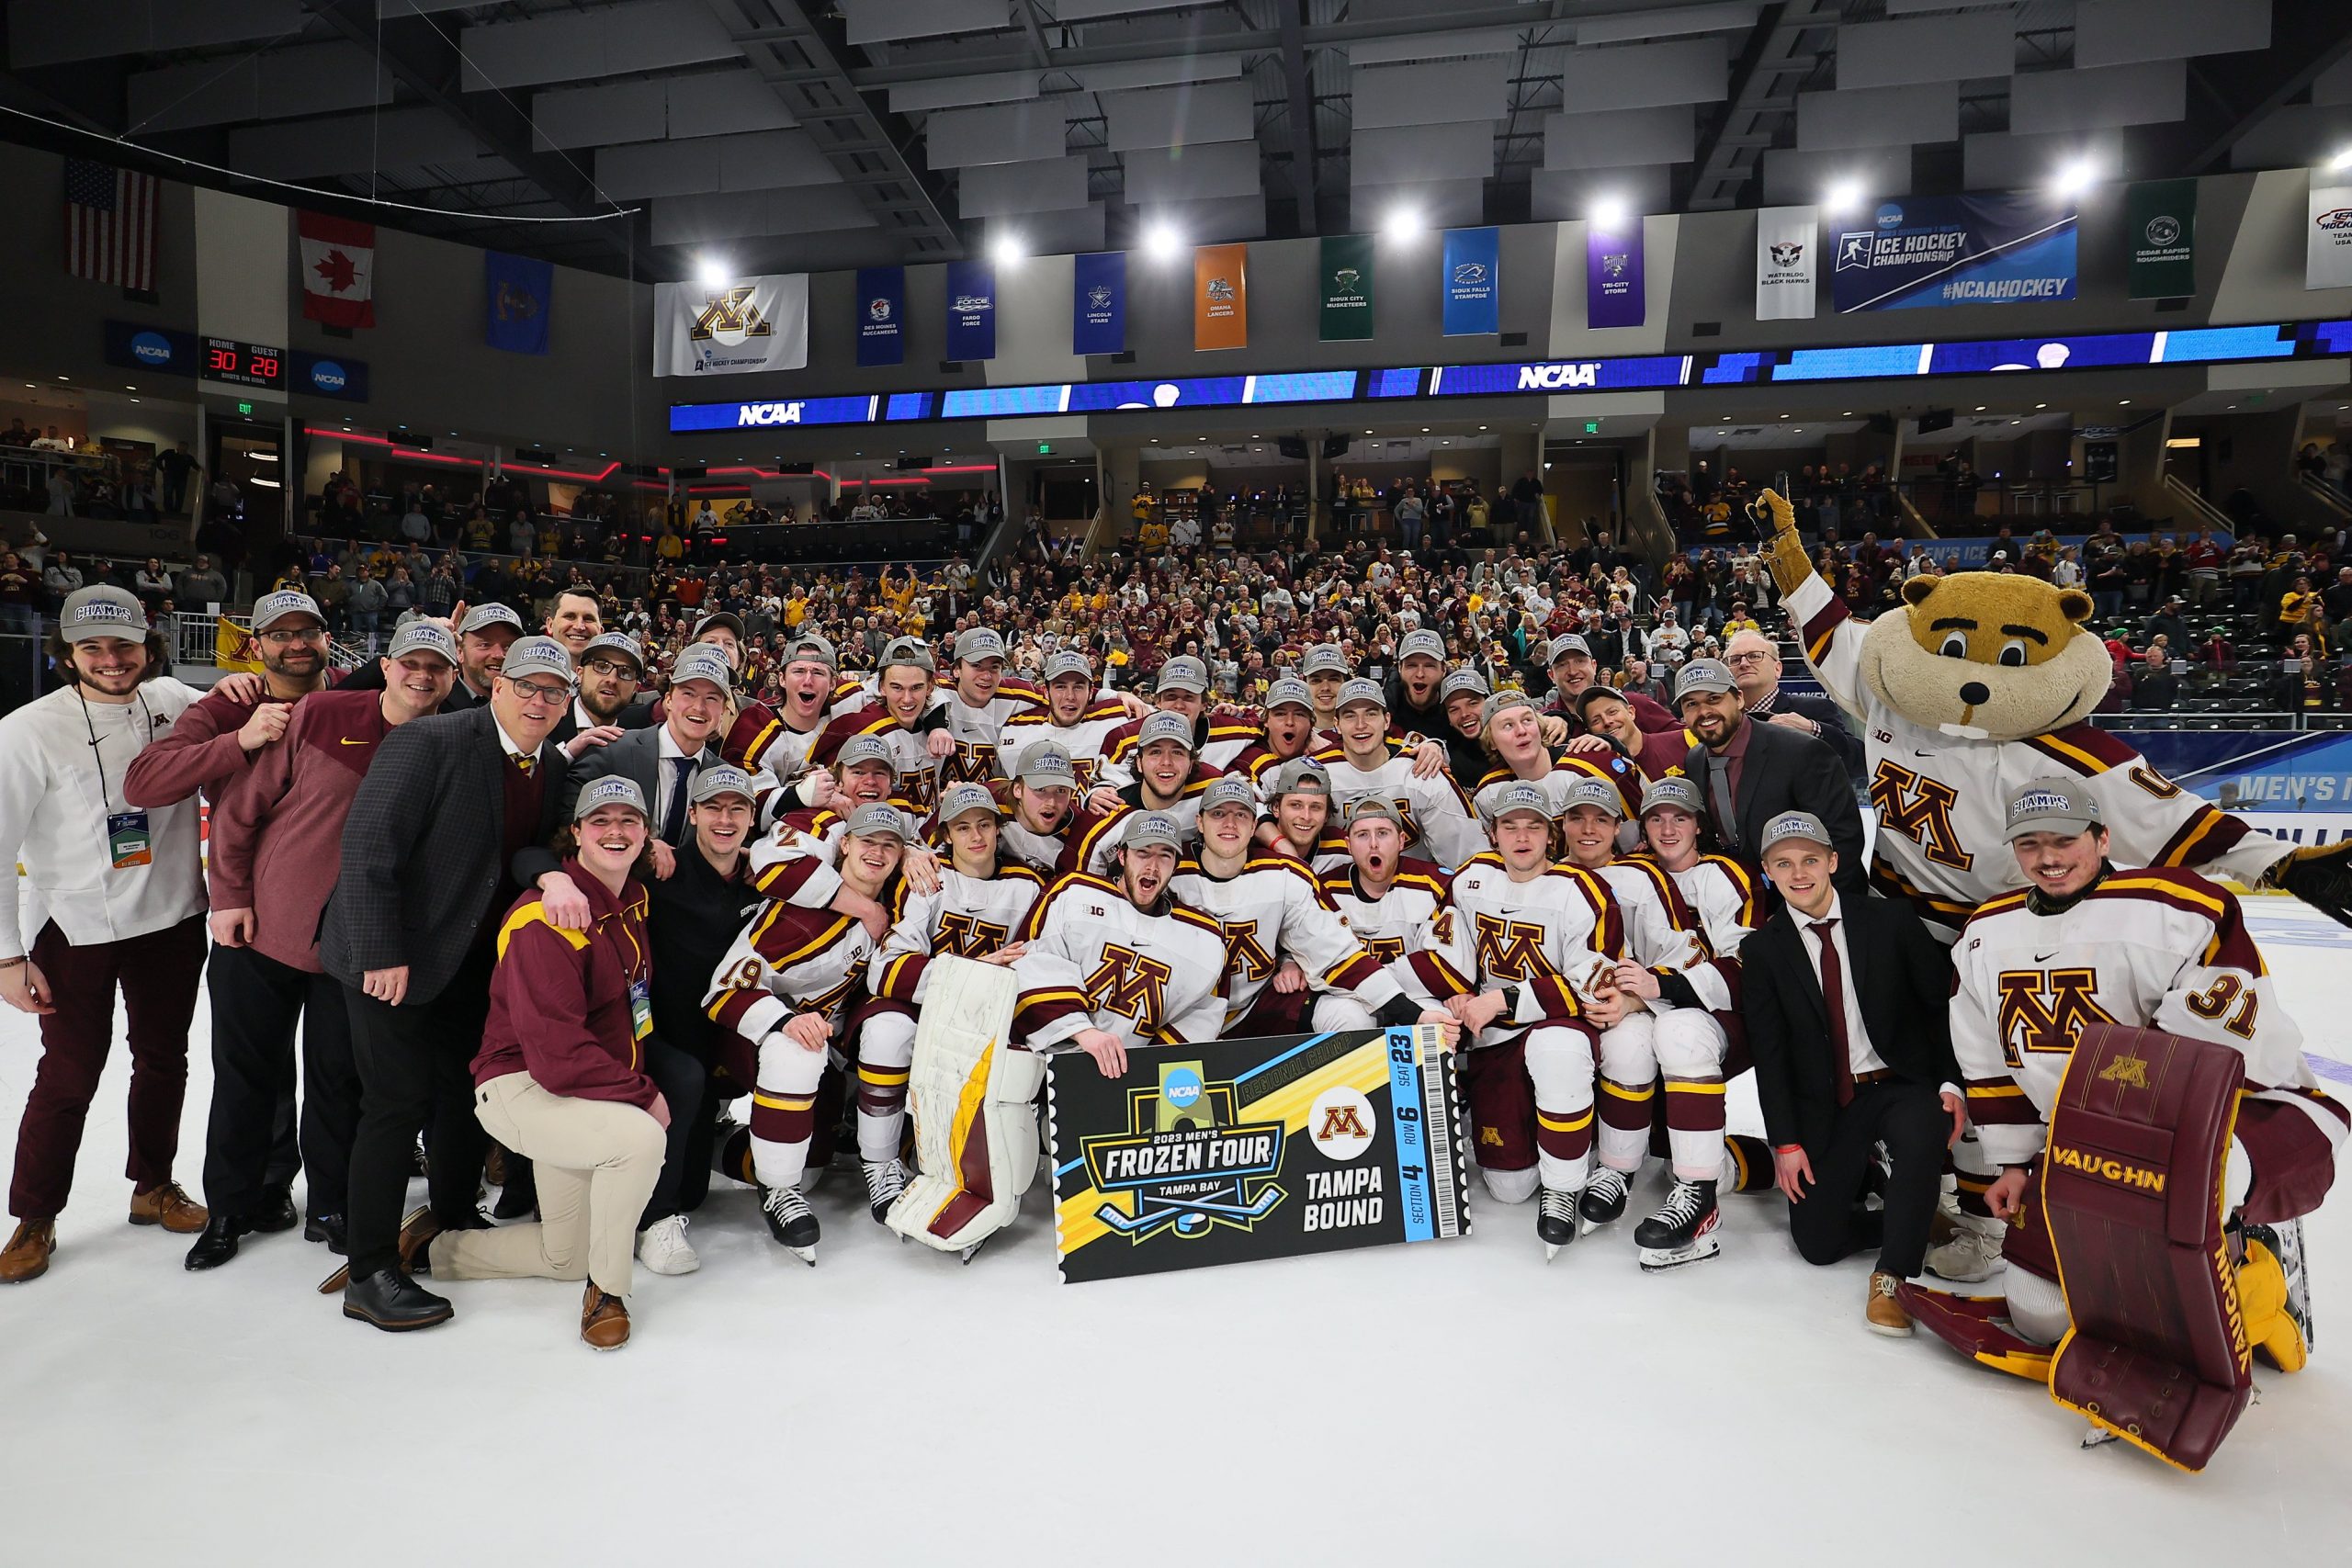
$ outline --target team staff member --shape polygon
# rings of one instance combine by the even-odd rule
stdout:
[[[1783,664],[1776,643],[1757,630],[1744,630],[1732,637],[1724,649],[1724,661],[1737,682],[1747,715],[1820,739],[1836,752],[1850,779],[1859,784],[1864,773],[1864,750],[1860,737],[1849,727],[1836,703],[1826,695],[1788,693],[1779,687]]]
[[[1757,847],[1764,824],[1789,811],[1804,811],[1821,819],[1832,833],[1840,862],[1837,876],[1841,889],[1858,897],[1866,886],[1863,832],[1854,793],[1836,753],[1821,741],[1776,725],[1749,721],[1731,671],[1719,660],[1695,658],[1685,665],[1677,680],[1676,703],[1696,744],[1688,750],[1684,768],[1706,805],[1708,821],[1721,848],[1753,876],[1758,870]]]
[[[603,633],[599,603],[594,592],[582,588],[566,588],[560,591],[543,624],[542,633],[561,644],[576,664],[583,658],[590,644]]]
[[[636,638],[626,633],[607,632],[594,637],[582,649],[578,665],[579,685],[572,708],[558,726],[552,737],[575,758],[587,746],[605,744],[619,738],[624,731],[643,727],[650,721],[650,705],[636,703],[644,680],[644,655]],[[597,738],[582,743],[578,738],[591,735]]]
[[[122,795],[130,762],[195,702],[199,694],[168,675],[168,649],[130,592],[105,586],[75,591],[64,600],[49,653],[71,682],[0,718],[0,863],[22,863],[36,906],[49,915],[27,951],[17,919],[0,921],[0,1000],[40,1018],[42,1052],[17,1134],[9,1207],[18,1223],[0,1259],[0,1283],[23,1282],[45,1273],[55,1247],[55,1219],[66,1204],[85,1122],[111,1045],[116,989],[122,992],[132,1066],[129,1104],[130,1222],[193,1235],[208,1218],[171,1178],[186,1083],[187,1038],[205,953],[198,808],[187,800],[151,810],[132,809]]]
[[[302,1022],[302,1162],[309,1174],[307,1235],[344,1251],[345,1188],[360,1095],[342,987],[320,968],[316,938],[321,914],[335,883],[342,829],[360,784],[384,738],[398,727],[435,712],[455,682],[457,645],[443,626],[421,618],[403,625],[391,640],[384,691],[322,692],[299,705],[283,741],[267,749],[212,814],[208,857],[215,946],[210,965],[214,1089],[206,1142],[205,1188],[211,1219],[185,1260],[191,1271],[215,1268],[236,1257],[240,1237],[260,1228],[281,1196],[269,1186],[265,1167],[277,1093],[293,1070],[296,1021]]]
[[[505,657],[525,631],[518,613],[502,603],[486,603],[452,615],[459,653],[458,677],[442,708],[447,715],[487,703]],[[355,671],[340,683],[344,689],[380,689],[385,680],[379,668]]]
[[[593,1349],[616,1350],[630,1337],[628,1308],[638,1223],[662,1173],[673,1110],[645,1063],[652,1037],[646,890],[637,879],[649,840],[644,798],[633,781],[606,776],[581,791],[563,863],[593,906],[585,931],[566,931],[548,920],[537,893],[525,893],[499,925],[486,1025],[470,1066],[479,1121],[497,1142],[533,1159],[537,1173],[540,1222],[434,1233],[420,1256],[436,1279],[585,1279],[580,1336]]]
[[[1635,712],[1626,694],[1603,684],[1588,687],[1577,699],[1577,711],[1588,733],[1569,743],[1570,753],[1585,752],[1597,739],[1635,764],[1644,779],[1655,781],[1685,765],[1690,740],[1685,731],[1647,731],[1641,728]]]
[[[433,1122],[430,1158],[435,1227],[481,1225],[475,1201],[484,1148],[467,1067],[482,1037],[499,919],[521,894],[511,868],[518,852],[552,834],[561,752],[547,737],[571,700],[571,661],[554,640],[533,637],[506,648],[487,704],[403,726],[385,739],[356,796],[340,841],[341,874],[321,926],[320,962],[345,987],[363,1103],[351,1164],[347,1209],[350,1263],[322,1289],[344,1289],[345,1315],[393,1332],[433,1325],[453,1315],[448,1302],[415,1284],[402,1270],[415,1246],[403,1248],[400,1213],[418,1130]]]

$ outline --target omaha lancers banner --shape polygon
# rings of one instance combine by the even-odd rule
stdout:
[[[657,284],[654,316],[653,373],[657,376],[747,373],[806,368],[808,361],[808,278],[807,274],[747,276],[715,287],[695,283]]]
[[[1074,257],[1072,352],[1080,355],[1115,355],[1125,352],[1125,252],[1085,254]]]
[[[1454,1152],[1457,1114],[1453,1056],[1441,1049],[1435,1029],[1404,1028],[1134,1049],[1123,1078],[1105,1079],[1091,1059],[1077,1052],[1050,1057],[1049,1078],[1057,1248],[1064,1281],[1076,1282],[1295,1255],[1458,1237],[1468,1230],[1462,1167]]]
[[[1645,322],[1645,306],[1642,219],[1635,217],[1627,219],[1623,232],[1606,233],[1599,223],[1587,223],[1588,251],[1587,325],[1593,328],[1637,326]]]
[[[1763,209],[1758,214],[1756,261],[1756,318],[1759,321],[1812,319],[1815,315],[1818,234],[1818,209],[1809,205]]]
[[[1319,341],[1368,341],[1374,336],[1374,245],[1370,235],[1325,236],[1320,242]]]
[[[1834,237],[1833,302],[1838,313],[1874,310],[2036,300],[2072,300],[2075,294],[2076,209],[2039,195],[1905,197],[1883,203],[1866,226],[1847,228]]]
[[[2352,286],[2352,186],[2313,186],[2309,193],[2306,288],[2314,289]]]
[[[945,279],[945,357],[955,361],[992,360],[996,350],[996,282],[992,263],[970,260],[947,263]]]
[[[2194,178],[2135,183],[2128,189],[2125,229],[2130,252],[2129,297],[2133,299],[2188,297],[2194,293],[2194,237],[2198,183]]]
[[[1193,309],[1196,352],[1248,346],[1247,245],[1240,243],[1194,248]]]
[[[858,269],[856,276],[856,362],[860,367],[902,365],[904,357],[903,324],[906,273],[901,265]]]
[[[1448,230],[1443,236],[1442,275],[1443,333],[1448,336],[1499,333],[1498,228]]]

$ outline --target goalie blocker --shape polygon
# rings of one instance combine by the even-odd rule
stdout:
[[[941,1251],[968,1254],[1012,1219],[1036,1172],[1040,1148],[1035,1103],[1046,1076],[1044,1057],[1010,1043],[1021,984],[1011,969],[953,956],[933,958],[926,974],[928,992],[918,1023],[908,1090],[920,1170],[888,1213],[886,1224],[899,1235]]]

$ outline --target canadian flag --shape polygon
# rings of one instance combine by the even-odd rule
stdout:
[[[372,297],[375,225],[308,212],[299,212],[298,226],[305,319],[344,328],[372,327],[375,323]]]

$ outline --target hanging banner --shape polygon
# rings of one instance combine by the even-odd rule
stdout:
[[[2128,188],[2125,229],[2130,250],[2129,297],[2134,300],[2186,297],[2194,294],[2194,238],[2197,182],[2194,178],[2134,183]]]
[[[329,325],[356,329],[375,326],[372,300],[375,239],[375,225],[307,211],[297,212],[304,318]]]
[[[1865,227],[1851,227],[1836,235],[1832,297],[1837,312],[1970,304],[2074,299],[2075,296],[2076,209],[2035,195],[1905,197],[1882,203]]]
[[[1476,335],[1499,333],[1498,228],[1448,230],[1443,236],[1442,277],[1442,329],[1444,335]]]
[[[483,341],[492,348],[510,353],[546,355],[549,348],[553,269],[550,262],[490,251],[484,253],[485,321]]]
[[[1240,243],[1194,248],[1193,307],[1196,351],[1247,347],[1248,338],[1247,281],[1246,276],[1247,245]]]
[[[858,269],[856,276],[856,363],[861,366],[895,366],[903,363],[904,268],[899,265]]]
[[[655,286],[653,373],[657,376],[744,373],[805,368],[808,362],[808,274],[747,276],[715,286],[695,283],[664,283]]]
[[[991,263],[967,260],[946,264],[946,357],[953,361],[992,360],[996,352],[996,282]]]
[[[1763,209],[1758,214],[1755,312],[1757,321],[1812,319],[1815,313],[1818,209],[1808,205]]]
[[[1598,223],[1587,223],[1588,256],[1587,325],[1593,328],[1637,326],[1645,321],[1645,305],[1642,219],[1635,217],[1627,220],[1623,232],[1606,233]]]
[[[1319,339],[1324,342],[1369,340],[1374,336],[1374,245],[1370,235],[1325,236],[1320,242],[1320,283]]]
[[[1078,355],[1112,355],[1125,353],[1125,252],[1085,254],[1075,257],[1073,298],[1072,352]]]
[[[2307,231],[2306,288],[2312,289],[2352,286],[2352,186],[2312,186],[2310,192]]]

